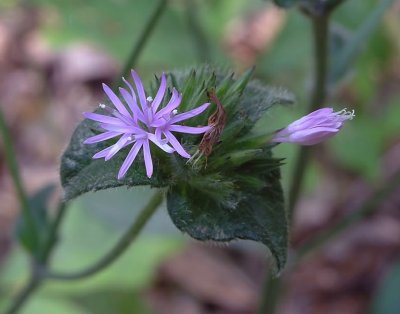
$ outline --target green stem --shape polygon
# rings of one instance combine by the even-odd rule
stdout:
[[[297,253],[297,259],[300,259],[312,252],[313,252],[321,247],[351,226],[370,216],[379,209],[379,205],[395,191],[400,185],[400,169],[392,177],[385,185],[385,186],[372,195],[359,209],[349,214],[331,228],[319,235],[302,246]]]
[[[163,192],[157,192],[150,200],[141,212],[133,224],[119,241],[116,246],[111,249],[103,258],[94,265],[82,271],[72,274],[61,274],[51,273],[46,271],[46,265],[50,254],[56,242],[58,228],[65,214],[65,204],[61,204],[56,217],[53,223],[52,229],[50,233],[52,235],[51,239],[45,247],[46,248],[43,252],[41,264],[34,263],[31,278],[27,284],[16,297],[10,308],[4,314],[14,314],[19,310],[40,286],[44,280],[49,279],[70,280],[86,278],[102,270],[116,260],[129,246],[143,228],[163,200]]]
[[[325,101],[326,93],[326,87],[328,52],[329,15],[323,15],[321,16],[312,16],[312,22],[314,38],[314,42],[315,58],[316,62],[315,67],[314,84],[312,92],[311,99],[308,110],[310,112],[318,108]],[[289,203],[288,208],[289,222],[291,220],[301,189],[304,179],[305,172],[309,159],[309,149],[305,147],[301,147],[295,163],[295,168],[289,192]],[[266,279],[266,283],[262,294],[263,298],[259,313],[266,313],[271,314],[275,313],[280,294],[282,282],[281,278],[274,278],[269,273]]]
[[[345,2],[347,0],[328,0],[328,2],[326,4],[326,12],[330,12],[334,10],[339,6]]]
[[[278,303],[280,295],[282,288],[282,281],[280,277],[274,277],[273,273],[268,273],[265,282],[263,289],[261,304],[259,308],[259,314],[271,314],[275,313]]]
[[[18,166],[16,160],[16,155],[14,150],[10,133],[9,129],[7,126],[3,112],[0,106],[0,133],[3,139],[3,143],[5,154],[5,160],[7,165],[15,187],[18,198],[21,203],[24,218],[30,230],[30,234],[31,234],[36,245],[38,242],[38,235],[36,225],[33,218],[30,208],[27,196],[23,187],[22,181],[20,175]]]
[[[112,249],[102,258],[93,265],[81,271],[75,273],[63,274],[64,273],[47,272],[43,269],[43,276],[47,278],[62,280],[74,280],[86,278],[97,273],[113,263],[120,256],[127,250],[130,245],[136,238],[140,232],[162,202],[163,198],[163,192],[159,190],[151,199],[141,212],[135,221]]]
[[[127,60],[121,72],[121,74],[113,85],[113,87],[117,87],[121,85],[122,81],[122,77],[128,75],[132,67],[136,65],[138,59],[144,48],[160,18],[165,9],[167,4],[167,0],[160,0],[157,6],[153,12],[144,28],[144,29],[141,33],[140,37],[134,45],[130,55]]]
[[[56,216],[52,224],[47,241],[39,255],[33,262],[31,274],[31,278],[26,285],[20,292],[16,297],[14,301],[11,306],[5,314],[12,314],[17,313],[20,309],[41,285],[44,279],[38,271],[47,265],[48,259],[56,242],[57,238],[57,234],[58,228],[64,216],[66,205],[65,203],[61,203],[58,208]]]
[[[39,255],[38,260],[41,264],[42,265],[47,265],[48,260],[50,257],[52,251],[58,239],[58,230],[66,212],[66,204],[65,202],[61,202],[58,206],[56,215],[50,229],[49,234],[47,238],[43,248]]]
[[[202,28],[199,21],[198,14],[198,10],[196,6],[196,0],[186,0],[186,6],[188,27],[192,34],[192,35],[199,61],[204,62],[210,61],[211,57],[210,48],[207,37]]]
[[[327,76],[328,68],[328,55],[329,23],[329,15],[313,16],[312,19],[314,39],[315,61],[316,59],[315,71],[314,86],[312,91],[311,100],[308,108],[308,112],[312,112],[322,106],[326,97]],[[294,170],[289,191],[289,202],[288,209],[289,219],[291,220],[300,194],[304,179],[305,172],[309,162],[310,148],[303,145],[300,149],[295,162]]]
[[[58,229],[65,215],[66,204],[61,203],[49,234],[48,240],[39,256],[37,262],[41,265],[34,265],[31,278],[23,290],[19,293],[6,314],[11,314],[16,313],[36,290],[46,278],[47,275],[51,278],[53,274],[47,274],[45,267],[56,242],[57,238]],[[63,279],[63,277],[70,277],[65,279],[77,279],[89,276],[101,270],[109,265],[121,255],[131,242],[137,235],[151,215],[162,201],[162,192],[155,195],[151,200],[132,227],[109,253],[103,259],[87,270],[74,274],[71,276],[61,274],[58,279]],[[15,159],[15,155],[11,143],[11,138],[7,127],[4,120],[3,114],[0,107],[0,131],[3,137],[7,163],[19,196],[27,223],[31,226],[33,231],[36,231],[34,221],[29,209],[29,204],[25,193],[23,189]],[[166,6],[168,0],[161,0],[150,18],[133,49],[124,67],[120,76],[114,86],[119,86],[121,83],[121,77],[127,74],[132,66],[136,63],[155,26]]]
[[[11,306],[4,314],[13,314],[17,313],[26,302],[33,293],[41,285],[42,281],[42,279],[34,275],[30,278],[30,279],[28,283],[24,288],[17,296]]]

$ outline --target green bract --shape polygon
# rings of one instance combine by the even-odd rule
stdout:
[[[227,71],[214,70],[208,65],[195,70],[181,71],[172,71],[168,76],[170,88],[174,87],[184,95],[178,111],[182,112],[195,108],[208,101],[207,92],[213,90],[222,104],[227,114],[227,122],[222,134],[220,142],[215,145],[209,158],[202,157],[195,162],[189,163],[177,154],[167,154],[155,147],[151,147],[154,166],[154,173],[151,179],[147,178],[143,163],[143,156],[138,156],[139,160],[134,163],[123,180],[117,180],[117,173],[129,149],[124,149],[109,161],[93,160],[92,156],[112,142],[86,146],[82,142],[88,137],[96,134],[97,125],[87,120],[83,121],[76,130],[67,149],[62,158],[61,169],[61,178],[65,193],[65,198],[69,200],[87,192],[121,186],[147,185],[167,188],[167,199],[168,211],[173,222],[180,230],[201,241],[215,241],[224,242],[236,239],[247,239],[261,242],[268,246],[276,260],[277,270],[282,269],[286,260],[287,238],[287,224],[280,181],[280,160],[273,158],[268,134],[252,134],[252,128],[262,115],[274,105],[292,103],[294,97],[284,90],[268,87],[250,79],[252,71],[247,72],[237,80]],[[178,139],[191,155],[195,154],[202,137],[183,134]],[[208,119],[216,110],[216,105],[212,104],[206,112],[189,120],[187,126],[207,125]],[[154,94],[158,82],[154,82],[149,90]]]

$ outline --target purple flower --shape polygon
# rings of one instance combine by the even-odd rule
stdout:
[[[136,93],[132,86],[127,80],[123,79],[128,89],[120,88],[120,92],[127,105],[128,109],[111,89],[103,83],[103,89],[116,109],[101,104],[100,107],[110,114],[108,115],[84,112],[84,116],[99,123],[104,132],[86,139],[84,144],[92,144],[119,137],[118,142],[95,154],[93,158],[103,158],[107,161],[125,147],[132,146],[118,173],[118,178],[122,180],[142,147],[147,177],[151,177],[153,173],[153,165],[150,148],[150,141],[168,154],[175,152],[186,158],[190,158],[190,155],[171,132],[176,132],[192,134],[199,134],[208,131],[211,127],[194,127],[178,125],[176,123],[197,116],[206,110],[210,104],[206,103],[199,107],[184,113],[177,114],[177,110],[183,97],[174,89],[171,98],[165,107],[159,108],[165,96],[167,88],[167,80],[164,73],[161,77],[160,87],[154,98],[147,97],[140,77],[132,70],[131,74],[136,88]]]
[[[295,143],[303,145],[313,145],[321,142],[335,135],[341,128],[346,120],[350,120],[354,118],[354,111],[351,112],[344,109],[338,112],[334,112],[332,108],[322,108],[311,113],[289,124],[286,128],[282,129],[275,134],[272,140],[274,142],[284,142]]]

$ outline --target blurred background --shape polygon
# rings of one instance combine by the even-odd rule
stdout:
[[[111,83],[117,76],[158,2],[154,0],[34,0],[28,1],[0,0],[0,103],[10,127],[25,186],[29,194],[53,182],[59,187],[54,201],[62,194],[58,174],[60,157],[74,129],[82,119],[81,112],[93,110],[103,97],[101,82]],[[145,231],[124,256],[109,268],[93,277],[75,282],[48,281],[20,312],[28,314],[140,313],[181,314],[223,313],[230,314],[255,313],[260,302],[268,255],[265,248],[250,242],[236,242],[228,246],[195,243],[174,228],[163,205]],[[356,109],[356,118],[347,124],[340,135],[313,150],[313,159],[306,176],[306,184],[293,221],[290,246],[295,249],[359,207],[400,168],[400,1],[397,0],[364,44],[350,71],[332,89],[328,103],[338,109]],[[273,110],[255,127],[282,127],[305,112],[309,93],[313,63],[310,21],[297,10],[280,10],[265,0],[171,0],[139,58],[136,68],[145,81],[163,70],[194,66],[200,62],[209,61],[229,67],[239,73],[256,64],[255,77],[267,84],[284,87],[296,94],[297,105]],[[393,193],[379,202],[379,209],[370,217],[356,224],[282,276],[285,288],[279,301],[278,313],[361,313],[400,314],[400,193]],[[84,195],[69,205],[59,245],[54,254],[53,268],[62,271],[75,271],[90,265],[112,246],[153,193],[150,189],[140,187],[133,189],[118,189]],[[27,256],[14,241],[14,226],[20,208],[4,160],[0,141],[0,312],[26,281],[29,268]],[[351,37],[380,1],[368,0],[347,0],[333,15],[334,36]],[[275,156],[287,158],[282,170],[284,189],[288,188],[296,146],[282,144],[275,151]]]

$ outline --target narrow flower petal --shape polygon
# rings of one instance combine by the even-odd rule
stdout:
[[[133,114],[133,117],[135,121],[136,123],[138,118],[140,120],[143,122],[145,121],[142,111],[139,108],[136,101],[136,97],[130,94],[129,93],[126,89],[121,87],[122,88],[119,88],[121,94],[127,103],[131,110]]]
[[[137,105],[137,100],[135,91],[131,84],[123,77],[122,79],[123,81],[128,87],[131,93],[131,95]]]
[[[183,157],[188,158],[192,157],[187,153],[183,147],[176,138],[171,132],[168,131],[164,133],[168,139],[170,143],[177,152],[177,153]]]
[[[171,124],[185,120],[196,116],[200,114],[206,110],[209,107],[210,103],[206,103],[196,108],[178,115],[174,116],[170,121]]]
[[[289,124],[288,127],[293,127],[304,124],[305,122],[310,121],[314,121],[312,120],[316,117],[322,117],[326,119],[328,117],[333,113],[333,108],[322,108],[308,114],[305,116]]]
[[[153,170],[153,164],[150,151],[149,141],[147,140],[146,139],[143,143],[144,162],[145,162],[146,173],[149,178],[152,176]]]
[[[104,91],[107,95],[118,111],[123,115],[128,117],[132,117],[131,116],[123,104],[120,100],[115,94],[107,85],[103,83],[103,89]]]
[[[154,114],[155,114],[163,99],[166,91],[167,85],[167,79],[165,74],[163,73],[161,77],[161,80],[159,88],[157,93],[152,103],[152,109]]]
[[[107,116],[99,114],[87,112],[84,112],[83,115],[86,118],[94,121],[99,122],[116,125],[125,125],[125,123],[119,119],[114,117]]]
[[[110,159],[118,152],[119,152],[130,139],[131,138],[129,134],[125,134],[116,142],[118,143],[114,144],[108,153],[105,157],[105,159],[106,161]]]
[[[117,132],[109,131],[101,134],[96,135],[88,138],[82,143],[87,144],[92,144],[100,142],[113,138],[122,134],[123,133]]]
[[[160,142],[158,139],[154,134],[149,134],[148,137],[149,140],[151,141],[160,148],[164,151],[168,153],[173,153],[175,150],[173,148],[166,144],[167,143],[161,140]]]
[[[169,128],[170,131],[173,131],[182,133],[195,134],[199,134],[204,133],[210,130],[213,127],[208,126],[200,127],[195,127],[176,125],[171,125]]]
[[[131,74],[133,79],[136,87],[140,103],[143,110],[144,112],[147,107],[147,103],[146,96],[144,89],[143,84],[140,78],[137,73],[133,70],[132,69]]]
[[[165,115],[170,115],[173,110],[177,108],[180,104],[182,98],[178,91],[175,89],[173,89],[172,95],[170,100],[167,105],[158,112],[156,113],[155,118],[158,119]]]
[[[169,120],[164,118],[160,118],[158,119],[153,119],[150,124],[151,127],[158,128],[166,126],[169,122]]]
[[[168,143],[168,139],[166,138],[162,139],[163,131],[161,128],[156,128],[155,133],[155,137],[160,143],[164,144]]]
[[[336,133],[340,130],[336,128],[322,127],[315,127],[313,128],[307,129],[296,132],[288,136],[292,137],[290,138],[299,139],[304,138],[312,136],[316,134],[323,133]]]
[[[118,179],[122,179],[125,175],[130,167],[134,161],[141,147],[142,147],[143,141],[137,141],[132,147],[126,158],[123,163],[119,171],[118,175]]]
[[[108,131],[111,131],[125,133],[131,133],[129,134],[136,133],[143,133],[144,131],[138,127],[131,125],[112,125],[104,123],[100,124],[100,126],[104,129]]]
[[[104,158],[112,148],[112,146],[110,147],[108,147],[98,152],[94,155],[93,156],[92,158],[95,159]]]

